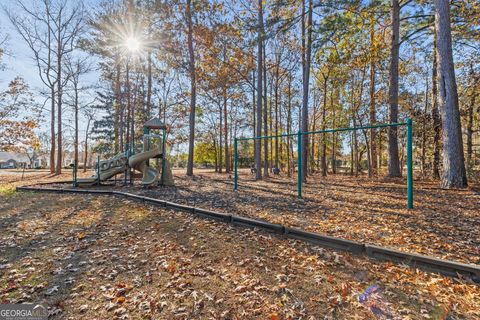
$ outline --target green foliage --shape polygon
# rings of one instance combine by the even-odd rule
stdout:
[[[197,142],[195,145],[194,158],[194,162],[201,165],[214,165],[215,163],[215,149],[213,143],[209,142]]]

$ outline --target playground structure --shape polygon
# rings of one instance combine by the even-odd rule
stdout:
[[[97,156],[96,171],[92,177],[79,179],[77,177],[77,165],[73,164],[73,183],[74,187],[99,185],[104,182],[123,173],[124,184],[131,183],[135,175],[135,171],[141,172],[142,176],[141,183],[143,186],[166,185],[173,185],[173,177],[170,164],[166,158],[165,145],[166,127],[158,118],[154,118],[144,123],[144,130],[142,147],[142,151],[137,151],[133,142],[129,145],[127,144],[125,152],[120,153],[108,160],[101,160]],[[161,159],[161,168],[156,168],[150,165],[150,159]],[[160,130],[161,134],[151,134],[151,130]]]
[[[234,159],[233,163],[234,167],[234,190],[238,190],[238,141],[260,140],[284,137],[290,137],[297,136],[297,141],[297,192],[298,198],[302,198],[302,142],[302,136],[306,135],[321,134],[339,132],[362,130],[391,127],[406,127],[407,131],[406,136],[407,140],[406,143],[407,187],[407,209],[413,209],[413,148],[412,144],[413,134],[413,123],[411,118],[407,118],[406,122],[398,123],[393,123],[373,125],[368,126],[354,127],[339,128],[323,130],[304,132],[298,131],[297,133],[265,136],[261,136],[246,138],[239,138],[235,137],[234,142]],[[260,168],[255,168],[255,170],[260,170]]]

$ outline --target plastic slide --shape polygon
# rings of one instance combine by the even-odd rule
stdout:
[[[105,181],[117,174],[123,173],[125,171],[127,162],[127,158],[124,153],[121,153],[111,159],[102,161],[99,162],[100,168],[100,176],[98,180],[97,175],[87,178],[77,179],[77,184],[80,186],[89,186],[94,185],[99,181]]]
[[[154,149],[147,151],[135,154],[129,158],[129,166],[143,173],[142,184],[145,185],[150,185],[158,181],[159,177],[159,171],[151,167],[147,166],[147,159],[158,157],[162,153],[160,148],[154,148]]]

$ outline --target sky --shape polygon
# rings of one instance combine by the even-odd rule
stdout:
[[[14,0],[0,0],[0,35],[8,34],[8,39],[6,47],[7,52],[3,59],[6,69],[1,72],[0,81],[0,89],[5,89],[10,81],[14,78],[19,75],[23,77],[31,87],[31,89],[38,89],[43,87],[43,84],[40,79],[34,62],[32,53],[25,42],[11,24],[3,8],[3,7],[10,8],[14,2]],[[83,0],[84,3],[88,10],[98,4],[101,0]],[[98,79],[100,73],[96,72],[92,72],[87,78],[88,81]]]
[[[14,2],[13,0],[0,0],[0,38],[7,34],[8,38],[6,45],[4,46],[6,51],[1,63],[4,65],[4,70],[0,71],[0,91],[5,90],[8,86],[9,82],[18,76],[21,76],[29,86],[35,97],[37,102],[43,104],[45,99],[36,93],[46,88],[41,80],[31,51],[25,42],[12,25],[7,16],[3,7],[10,8]],[[84,77],[83,82],[90,85],[98,83],[100,75],[99,71],[93,71]],[[49,130],[50,123],[44,120],[40,125],[39,132]],[[86,127],[86,123],[80,119],[80,137],[84,136]],[[84,2],[87,8],[98,4],[99,0],[85,0]],[[45,114],[48,120],[48,111]]]

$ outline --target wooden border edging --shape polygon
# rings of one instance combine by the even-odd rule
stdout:
[[[300,240],[337,250],[346,251],[356,254],[364,254],[373,259],[392,261],[398,263],[403,263],[413,267],[441,274],[452,277],[457,277],[460,275],[470,277],[475,283],[480,283],[480,266],[450,261],[413,253],[409,253],[387,248],[334,237],[283,226],[265,221],[207,210],[162,200],[119,191],[103,190],[75,189],[69,188],[65,189],[59,188],[39,188],[31,186],[21,186],[16,188],[17,191],[51,192],[58,193],[84,193],[102,195],[114,195],[158,205],[162,207],[188,212],[200,217],[211,219],[245,227],[258,228],[294,239]]]
[[[250,227],[255,227],[262,228],[268,231],[280,234],[285,234],[285,228],[283,225],[270,223],[265,221],[244,217],[233,215],[232,216],[232,223],[236,225],[238,225]]]
[[[175,209],[191,213],[193,214],[195,210],[195,208],[190,206],[180,204],[172,202],[165,201],[165,207],[168,208]]]
[[[166,207],[166,201],[153,198],[149,197],[144,197],[144,201],[150,203],[156,204],[157,205],[161,205],[162,207]]]
[[[286,235],[292,238],[307,241],[311,243],[330,248],[338,250],[351,252],[356,254],[365,253],[365,245],[361,243],[354,241],[333,237],[305,231],[298,229],[286,227],[285,230]]]
[[[195,214],[199,216],[204,218],[211,219],[219,221],[222,221],[226,223],[231,223],[232,221],[232,215],[230,215],[222,213],[215,212],[199,208],[195,208]]]
[[[450,261],[426,256],[413,253],[408,253],[388,248],[365,244],[366,252],[368,256],[378,260],[384,260],[393,261],[399,263],[406,263],[410,265],[431,271],[438,272],[455,278],[459,274],[469,274],[480,277],[480,268],[473,265]]]

